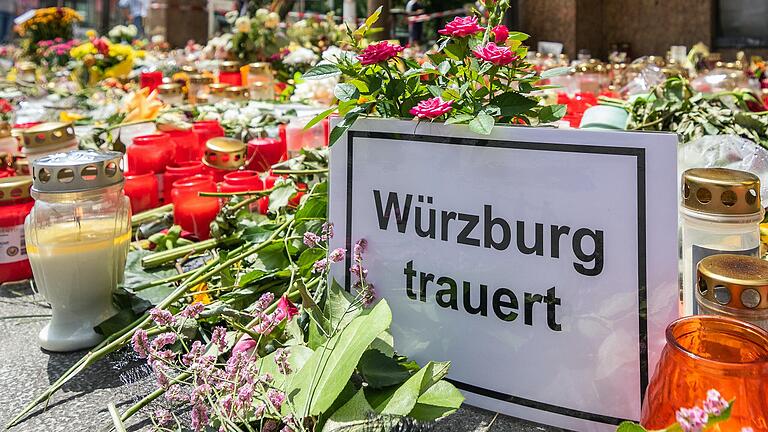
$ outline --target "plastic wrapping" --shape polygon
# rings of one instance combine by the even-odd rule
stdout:
[[[678,148],[678,180],[684,171],[690,168],[713,167],[720,167],[747,171],[753,173],[761,179],[761,196],[768,196],[768,150],[747,139],[732,135],[713,135],[703,137],[689,142],[680,144]]]

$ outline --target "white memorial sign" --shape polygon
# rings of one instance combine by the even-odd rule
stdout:
[[[470,404],[531,420],[580,431],[610,431],[622,420],[639,420],[642,398],[664,343],[664,329],[677,315],[677,225],[676,136],[671,134],[586,131],[520,127],[496,127],[490,136],[479,136],[460,126],[385,120],[361,120],[331,148],[331,219],[337,228],[333,246],[351,249],[357,239],[366,238],[370,247],[363,260],[378,296],[386,298],[392,308],[395,349],[422,364],[428,360],[452,360],[449,378],[464,392]],[[339,266],[332,275],[350,290],[350,273]]]

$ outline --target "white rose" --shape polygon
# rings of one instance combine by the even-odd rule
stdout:
[[[138,30],[136,26],[132,24],[131,24],[124,28],[124,34],[129,38],[134,38],[138,35]]]
[[[302,64],[314,64],[318,60],[318,56],[311,50],[303,47],[300,47],[287,54],[283,60],[284,63],[293,65]]]
[[[265,26],[268,28],[276,28],[279,26],[280,22],[280,18],[278,14],[274,12],[270,12],[267,17],[265,22]]]
[[[243,16],[236,19],[235,23],[235,27],[238,32],[243,33],[247,33],[249,32],[251,28],[251,24],[250,20],[247,16]]]
[[[267,9],[263,8],[259,8],[256,12],[256,17],[258,17],[263,18],[268,16],[269,15],[269,11]]]
[[[239,115],[238,111],[233,109],[234,110],[229,110],[225,112],[224,113],[222,119],[224,121],[234,121],[238,120],[239,116]]]

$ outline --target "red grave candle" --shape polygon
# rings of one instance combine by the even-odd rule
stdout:
[[[32,277],[31,267],[26,252],[24,233],[24,222],[35,202],[30,196],[30,190],[32,178],[28,176],[8,177],[0,180],[0,283],[28,279]]]
[[[257,171],[244,170],[227,173],[220,184],[220,190],[223,192],[235,192],[256,191],[260,191],[264,189],[264,184]]]
[[[208,175],[196,175],[191,177],[183,178],[173,183],[172,198],[174,206],[174,222],[181,226],[183,230],[193,232],[199,239],[204,240],[210,238],[210,224],[215,218],[219,211],[219,199],[214,197],[200,197],[199,192],[216,192],[216,185],[212,176]]]
[[[164,172],[166,166],[172,163],[174,154],[174,143],[167,134],[163,133],[154,134],[135,137],[132,145],[128,146],[127,151],[127,159],[130,172],[137,174],[152,172],[159,174]]]
[[[202,156],[202,151],[198,141],[198,137],[194,130],[191,128],[184,130],[170,130],[165,132],[174,144],[175,148],[175,154],[173,159],[176,164],[184,162],[200,160]]]
[[[193,128],[198,137],[198,142],[201,154],[204,151],[206,142],[210,139],[218,137],[225,137],[225,132],[218,120],[204,120],[202,121],[198,121],[193,124]]]
[[[123,174],[125,179],[124,190],[125,195],[129,197],[132,213],[134,214],[157,207],[159,203],[159,199],[158,182],[157,178],[153,172],[139,174],[127,173]]]
[[[255,138],[247,143],[247,155],[249,163],[248,168],[255,171],[264,172],[269,170],[271,166],[281,161],[286,154],[287,150],[284,141],[274,138]]]
[[[170,166],[166,166],[165,172],[163,175],[163,184],[168,186],[164,190],[163,199],[166,203],[170,203],[172,200],[171,193],[174,182],[183,178],[207,173],[207,168],[203,165],[201,161],[189,161]]]

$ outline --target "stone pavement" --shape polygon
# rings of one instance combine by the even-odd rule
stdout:
[[[34,294],[28,284],[0,285],[0,372],[0,429],[4,426],[14,415],[80,358],[85,352],[62,354],[45,352],[37,345],[37,334],[47,321],[50,311],[41,296]],[[38,410],[29,418],[10,430],[14,432],[106,432],[112,426],[106,405],[112,401],[122,412],[154,389],[155,383],[146,364],[124,349],[92,366],[65,385],[51,400],[46,411]],[[498,432],[517,431],[524,432],[554,431],[558,430],[500,415],[494,419],[495,413],[473,407],[465,406],[455,414],[440,422],[433,430],[441,432]],[[141,412],[127,423],[129,432],[151,430],[151,424],[146,419],[147,413]]]

